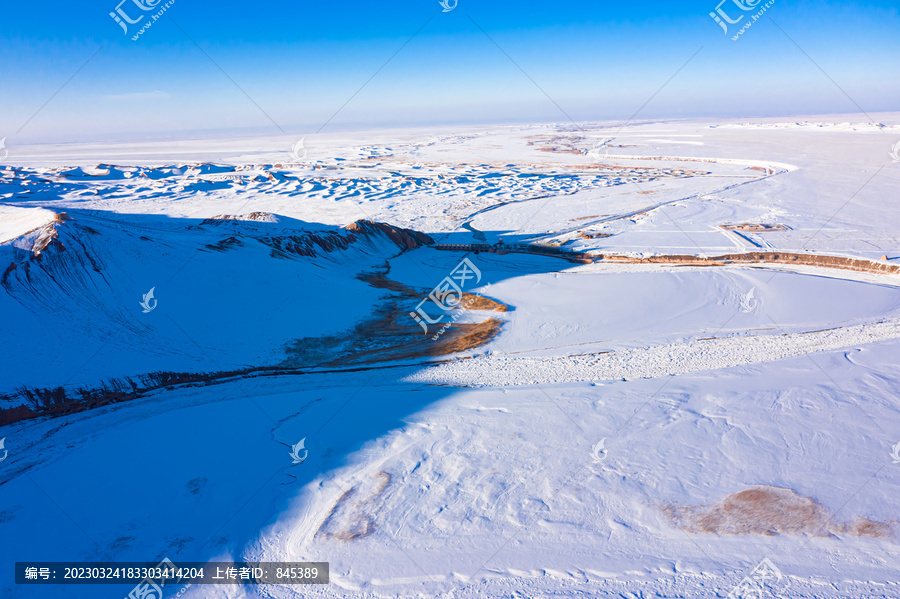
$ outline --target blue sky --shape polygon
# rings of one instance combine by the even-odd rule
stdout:
[[[199,136],[225,132],[240,134],[302,134],[316,131],[343,106],[324,131],[400,125],[548,121],[628,119],[646,103],[637,118],[740,117],[859,112],[854,102],[869,112],[900,110],[900,13],[885,3],[790,2],[778,0],[736,42],[729,39],[765,2],[745,13],[729,0],[722,7],[730,16],[746,15],[726,36],[709,15],[718,1],[654,2],[532,2],[460,0],[455,10],[444,13],[436,0],[397,2],[202,2],[178,0],[137,41],[130,39],[155,11],[143,12],[130,0],[120,6],[132,18],[146,16],[125,35],[110,15],[120,0],[80,2],[8,3],[0,27],[0,137],[8,136],[8,143]]]

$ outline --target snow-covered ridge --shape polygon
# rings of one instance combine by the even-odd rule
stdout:
[[[38,353],[9,352],[4,359],[9,368],[0,392],[8,393],[20,385],[51,387],[67,382],[64,373],[79,366],[84,358],[65,349],[74,346],[88,347],[105,357],[73,381],[91,388],[110,378],[159,372],[200,373],[276,365],[286,359],[286,345],[300,339],[343,333],[370,317],[387,293],[356,278],[382,268],[385,260],[432,241],[427,235],[384,223],[358,221],[342,229],[270,214],[250,214],[202,220],[70,210],[68,216],[45,210],[6,210],[20,232],[39,224],[43,226],[0,246],[0,261],[8,265],[3,272],[0,305],[8,330],[25,340],[42,330]],[[41,327],[39,322],[65,322],[65,326]],[[237,319],[242,323],[238,333],[226,324]],[[42,368],[46,360],[56,364],[53,370]]]
[[[0,244],[5,244],[18,238],[22,238],[54,222],[57,218],[57,213],[43,208],[24,208],[8,205],[0,205]]]

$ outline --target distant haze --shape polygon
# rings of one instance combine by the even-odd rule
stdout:
[[[215,131],[254,134],[309,134],[350,128],[484,122],[595,120],[674,117],[744,117],[800,114],[900,111],[900,18],[897,7],[875,2],[776,2],[735,42],[730,36],[750,20],[750,12],[726,35],[709,15],[718,4],[713,0],[666,3],[460,1],[454,10],[444,13],[436,0],[410,2],[274,3],[233,2],[199,3],[178,0],[134,42],[131,38],[166,2],[145,13],[131,0],[120,8],[137,22],[125,33],[111,16],[118,2],[44,3],[37,12],[32,4],[13,3],[5,6],[0,41],[3,59],[0,74],[0,134],[11,145],[38,142],[141,138]],[[730,2],[721,6],[736,18],[741,12]]]

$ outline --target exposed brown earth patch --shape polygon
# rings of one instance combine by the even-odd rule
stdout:
[[[721,160],[714,158],[688,157],[656,156],[632,156],[631,158],[637,160],[670,161],[668,162],[686,162],[709,163],[719,163]],[[747,169],[765,173],[766,175],[770,175],[776,172],[772,167],[754,166]]]
[[[865,518],[857,518],[847,523],[836,522],[833,513],[814,499],[802,496],[789,489],[767,486],[758,486],[728,496],[713,506],[684,506],[668,505],[661,510],[674,526],[693,534],[742,535],[808,535],[822,537],[841,535],[875,538],[893,538],[897,522],[882,523]]]
[[[568,251],[561,249],[562,242],[553,241],[538,245],[517,244],[505,246],[501,249],[487,244],[437,244],[433,246],[436,250],[487,252],[500,254],[519,253],[556,257],[579,263],[610,262],[634,264],[668,264],[690,266],[721,266],[733,264],[777,263],[832,268],[877,274],[900,274],[900,265],[885,263],[888,258],[884,255],[881,261],[820,254],[805,254],[789,252],[749,252],[708,257],[686,254],[663,254],[638,258],[628,255],[607,253],[603,254],[590,252],[584,253]],[[609,237],[613,234],[599,233],[591,237],[586,234],[580,234],[580,238]],[[646,213],[632,215],[632,219]]]
[[[564,153],[580,155],[585,153],[581,150],[573,148],[567,148],[556,146],[546,147],[538,148],[538,150],[542,152],[553,153]]]
[[[502,327],[502,322],[495,319],[490,319],[477,323],[458,323],[446,333],[433,342],[434,347],[425,350],[425,355],[432,356],[442,356],[465,351],[476,348],[489,342],[499,333]]]
[[[323,537],[346,542],[367,537],[375,532],[375,517],[385,492],[391,481],[391,475],[381,470],[373,480],[360,483],[344,493],[335,504],[315,534],[316,537]]]
[[[719,266],[731,264],[780,263],[794,265],[816,266],[880,274],[900,274],[900,266],[865,259],[815,254],[804,254],[785,252],[748,252],[737,254],[728,254],[712,257],[706,257],[691,255],[660,255],[641,258],[612,254],[591,255],[596,260],[623,263],[648,264],[673,264],[695,266]]]
[[[564,168],[576,170],[607,171],[616,171],[639,172],[643,174],[662,177],[667,176],[683,177],[688,176],[699,176],[710,175],[711,171],[704,171],[680,168],[662,169],[654,167],[638,166],[622,166],[603,163],[595,163],[593,164],[584,164],[564,165]]]
[[[421,292],[417,290],[387,278],[386,273],[368,273],[357,276],[357,278],[369,284],[374,288],[390,290],[412,297]]]
[[[31,248],[32,253],[36,259],[40,260],[42,251],[53,245],[63,251],[66,249],[59,240],[59,234],[56,228],[56,225],[72,219],[66,213],[62,212],[57,214],[51,222],[41,227],[39,233],[34,242]]]
[[[719,228],[726,230],[733,230],[749,232],[760,232],[783,231],[789,230],[787,226],[782,224],[749,223],[741,223],[739,224],[725,224],[719,225]]]
[[[278,221],[277,217],[271,213],[267,212],[253,212],[243,215],[216,215],[201,222],[201,225],[212,225],[219,224],[223,221],[249,221],[273,223],[277,223]]]
[[[383,233],[401,248],[406,249],[415,249],[427,245],[433,244],[434,240],[426,234],[410,229],[396,227],[380,222],[376,222],[365,220],[360,220],[346,226],[346,230],[356,233],[367,235],[378,233]]]
[[[556,135],[558,136],[534,136],[529,138],[528,145],[533,146],[540,144],[543,147],[537,147],[538,151],[552,153],[566,153],[579,155],[584,154],[584,151],[577,148],[576,144],[583,141],[585,137],[577,136],[570,137]]]
[[[464,292],[460,303],[465,309],[476,310],[489,310],[499,312],[504,312],[508,311],[508,306],[489,298]]]
[[[346,335],[299,339],[286,348],[287,358],[282,364],[283,368],[314,364],[325,367],[372,364],[391,361],[444,356],[476,348],[490,341],[500,332],[503,322],[491,318],[475,323],[464,322],[442,323],[443,333],[436,335],[439,329],[433,324],[426,333],[410,315],[411,307],[427,296],[429,290],[418,290],[389,279],[386,272],[361,275],[360,279],[377,288],[389,290],[400,294],[401,298],[390,300],[369,320],[359,324]],[[463,292],[458,306],[461,310],[508,312],[508,306],[488,297]]]

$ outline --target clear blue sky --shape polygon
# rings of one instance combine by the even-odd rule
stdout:
[[[5,3],[0,31],[0,136],[14,143],[190,135],[226,130],[250,134],[281,133],[264,112],[290,135],[317,131],[418,29],[423,28],[340,112],[324,131],[401,124],[566,120],[566,116],[476,27],[476,22],[568,115],[577,120],[626,119],[648,102],[637,118],[724,116],[758,116],[859,111],[828,76],[867,112],[900,110],[900,18],[896,2],[777,1],[738,41],[732,41],[709,16],[718,0],[667,2],[517,2],[510,0],[460,0],[455,10],[444,13],[436,0],[388,2],[275,2],[178,0],[135,42],[130,38],[149,17],[125,34],[110,16],[119,0]],[[650,101],[651,96],[702,46],[702,50]],[[129,0],[121,8],[133,18],[145,13]],[[723,7],[733,18],[743,13],[730,0]],[[775,24],[796,41],[802,52]]]

